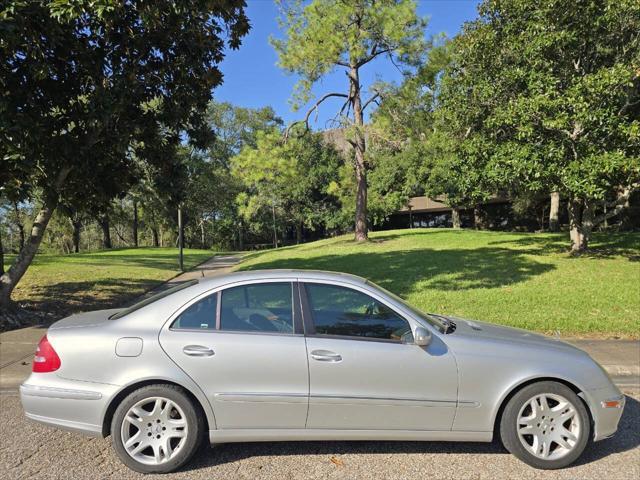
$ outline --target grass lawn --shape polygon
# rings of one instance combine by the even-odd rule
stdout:
[[[74,312],[117,307],[128,303],[152,287],[178,274],[178,250],[174,248],[137,248],[135,249],[120,249],[67,255],[49,254],[38,254],[27,272],[14,291],[12,298],[29,310],[49,313],[56,319]],[[184,254],[184,263],[186,270],[212,257],[214,251],[185,249]],[[6,269],[14,257],[9,256],[4,260]]]
[[[423,310],[481,320],[549,333],[559,331],[562,335],[640,337],[640,234],[596,234],[589,254],[576,259],[567,254],[568,238],[567,234],[531,234],[442,229],[416,229],[372,233],[370,243],[356,244],[350,235],[271,251],[248,254],[240,269],[281,268],[303,268],[350,272],[365,277],[396,293]]]

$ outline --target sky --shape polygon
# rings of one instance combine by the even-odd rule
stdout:
[[[283,37],[277,23],[278,9],[272,0],[247,0],[247,13],[252,25],[250,33],[243,38],[242,45],[238,51],[228,50],[227,55],[221,66],[224,77],[224,83],[214,91],[214,98],[218,101],[227,101],[239,106],[255,108],[271,106],[286,124],[302,118],[313,101],[296,112],[292,111],[290,101],[297,79],[295,75],[288,74],[277,66],[277,54],[269,42],[269,36]],[[425,33],[427,37],[443,32],[449,37],[455,36],[465,22],[476,18],[478,0],[418,0],[418,14],[430,18]],[[399,82],[402,74],[386,59],[381,58],[361,69],[361,79],[365,87],[376,79]],[[334,117],[341,105],[340,98],[326,100],[321,106],[316,119],[313,114],[310,125],[313,130],[320,130],[328,127],[328,120]],[[314,94],[318,96],[330,91],[347,92],[347,79],[342,71],[337,71],[322,80],[314,89]]]

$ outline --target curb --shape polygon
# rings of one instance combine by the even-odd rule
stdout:
[[[610,376],[623,377],[635,377],[640,380],[640,365],[601,365]]]

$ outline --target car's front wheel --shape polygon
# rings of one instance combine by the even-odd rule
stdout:
[[[188,461],[198,448],[204,428],[202,419],[192,402],[182,389],[173,385],[151,385],[140,388],[128,395],[117,408],[114,414],[111,427],[112,439],[115,451],[124,464],[136,471],[143,473],[165,473],[175,470]]]
[[[545,381],[529,385],[516,393],[506,405],[500,424],[500,433],[503,444],[512,454],[533,467],[541,469],[556,469],[566,467],[572,463],[581,455],[589,441],[591,429],[590,420],[586,407],[580,398],[567,386],[557,382]]]

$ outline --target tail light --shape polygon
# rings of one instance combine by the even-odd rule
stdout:
[[[46,373],[55,371],[61,367],[61,361],[58,355],[49,341],[46,335],[44,335],[37,346],[33,362],[32,371],[39,373]]]

